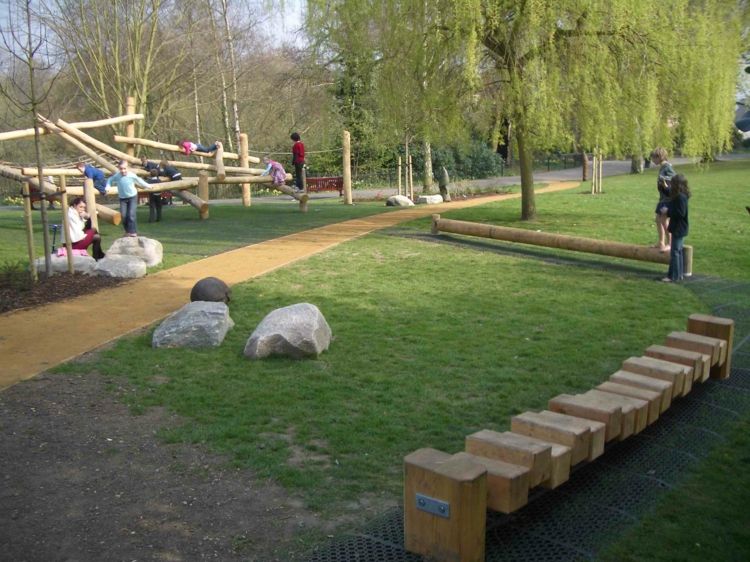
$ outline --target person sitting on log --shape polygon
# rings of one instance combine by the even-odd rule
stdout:
[[[267,166],[263,173],[260,175],[270,175],[274,186],[284,185],[286,180],[286,172],[281,164],[271,159],[269,155],[263,156],[263,161]]]
[[[78,162],[75,167],[87,178],[92,180],[94,186],[102,195],[106,195],[106,180],[103,171],[91,165],[84,162]]]
[[[177,143],[177,146],[182,150],[185,155],[190,156],[194,152],[210,153],[215,152],[218,148],[222,146],[221,142],[217,140],[212,145],[208,146],[203,145],[200,143],[194,143],[188,140],[184,139]]]
[[[94,259],[99,260],[106,256],[101,248],[101,237],[97,230],[92,227],[90,218],[87,212],[86,203],[82,197],[75,197],[70,203],[67,211],[69,232],[68,234],[72,249],[77,250],[87,250],[89,246],[93,246],[92,251]],[[66,239],[66,233],[62,232],[62,242],[64,243]]]

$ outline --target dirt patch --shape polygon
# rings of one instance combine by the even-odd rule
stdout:
[[[171,560],[274,561],[299,559],[307,549],[298,542],[304,531],[330,532],[319,518],[272,481],[259,478],[249,471],[229,468],[226,459],[192,446],[167,444],[156,438],[157,429],[181,424],[181,419],[158,408],[139,416],[130,414],[120,398],[134,390],[115,384],[94,372],[84,375],[43,375],[0,392],[0,559],[21,562],[127,560]]]
[[[102,276],[91,276],[78,273],[61,273],[48,277],[41,277],[38,282],[33,284],[25,278],[26,274],[19,272],[5,272],[0,277],[0,314],[14,310],[39,306],[52,302],[58,302],[74,297],[95,292],[118,285],[129,280]]]

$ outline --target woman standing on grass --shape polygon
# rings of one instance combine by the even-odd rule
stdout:
[[[661,208],[661,213],[669,218],[668,230],[671,234],[670,263],[667,275],[662,281],[667,282],[677,282],[683,280],[684,272],[683,254],[684,240],[688,233],[689,228],[688,215],[688,200],[691,195],[686,177],[682,174],[677,174],[671,178],[670,196],[667,204]]]
[[[136,184],[148,191],[152,191],[150,185],[134,173],[128,171],[128,164],[126,160],[121,160],[118,165],[118,172],[112,176],[107,180],[106,187],[113,185],[117,187],[120,204],[120,211],[123,221],[123,225],[126,237],[137,237],[136,213],[138,201],[138,192],[134,184]]]

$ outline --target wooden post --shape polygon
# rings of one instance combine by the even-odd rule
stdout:
[[[688,319],[687,332],[721,339],[726,341],[726,359],[721,365],[717,365],[711,368],[710,373],[711,378],[720,379],[725,379],[729,377],[731,372],[731,360],[733,344],[734,330],[734,320],[727,318],[720,317],[703,314],[691,314]]]
[[[90,213],[92,228],[99,230],[98,218],[97,213],[97,207],[95,199],[95,189],[92,181],[89,177],[84,180],[84,197],[89,215]]]
[[[35,264],[35,257],[33,237],[33,230],[30,193],[30,187],[28,182],[23,182],[22,187],[24,210],[24,220],[26,228],[27,240],[27,248],[29,259],[31,275],[33,282],[37,283],[38,279],[37,270]]]
[[[398,195],[402,195],[402,179],[401,175],[402,171],[402,164],[401,157],[399,154],[397,162],[397,193]]]
[[[240,137],[240,167],[249,168],[248,139],[247,134],[241,132]],[[242,197],[242,203],[245,208],[251,206],[251,187],[249,183],[241,183]]]
[[[200,210],[200,217],[203,221],[209,218],[209,213],[208,206],[207,202],[209,198],[209,194],[208,173],[205,171],[200,171],[199,174],[198,186],[197,190],[199,198],[206,202],[205,206]]]
[[[226,178],[226,173],[224,165],[223,146],[219,145],[216,150],[215,154],[216,177],[220,182]]]
[[[418,450],[404,457],[404,546],[407,551],[422,555],[436,562],[483,562],[485,558],[485,540],[487,497],[487,469],[466,457],[455,457],[433,449],[426,448]]]
[[[135,98],[132,96],[128,96],[126,99],[126,115],[130,116],[136,114],[135,107]],[[126,123],[126,136],[131,137],[135,137],[135,120],[131,120]],[[135,155],[135,145],[130,143],[126,145],[126,151],[129,156],[134,157]]]
[[[343,181],[345,204],[349,205],[353,205],[352,196],[351,160],[351,140],[349,131],[344,130],[343,133],[342,149],[343,155]]]
[[[413,202],[414,198],[413,174],[413,160],[411,155],[409,155],[408,162],[408,181],[410,197]]]
[[[72,245],[69,234],[70,233],[68,211],[69,206],[66,188],[66,180],[65,176],[60,176],[60,188],[62,212],[62,226],[65,242],[68,272],[72,274],[74,272],[72,250]]]

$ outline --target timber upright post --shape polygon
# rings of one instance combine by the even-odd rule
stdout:
[[[247,134],[241,132],[240,137],[240,157],[239,161],[241,167],[245,168],[249,167],[248,140]],[[251,206],[251,188],[249,183],[241,183],[242,197],[242,203],[245,208]]]
[[[95,197],[93,180],[87,177],[84,181],[84,197],[87,209],[91,219],[91,226],[99,233],[99,229],[96,202]]]
[[[344,130],[343,133],[342,145],[343,153],[343,185],[345,200],[345,204],[352,205],[352,190],[351,167],[351,140],[349,131]]]
[[[402,165],[401,157],[399,154],[397,162],[397,193],[398,195],[402,195],[402,179],[401,175]]]
[[[404,458],[404,544],[407,551],[419,554],[437,562],[483,562],[485,558],[485,542],[487,495],[487,469],[464,455],[453,456],[434,449],[424,448],[413,452]]]
[[[209,199],[209,193],[208,172],[202,169],[199,173],[197,192],[198,197],[202,200],[207,203]],[[206,205],[200,209],[200,217],[203,221],[209,218],[209,214],[208,205]]]
[[[126,99],[126,115],[133,115],[136,113],[135,108],[135,98],[129,95]],[[126,137],[135,137],[135,120],[126,121]],[[126,143],[126,153],[133,158],[135,155],[135,145],[131,143]]]
[[[69,220],[67,211],[68,209],[68,200],[66,188],[66,180],[65,176],[60,176],[60,188],[62,212],[62,225],[63,231],[62,235],[64,238],[65,242],[68,272],[72,274],[74,272],[72,250],[72,245],[69,234],[70,231],[69,226]]]

